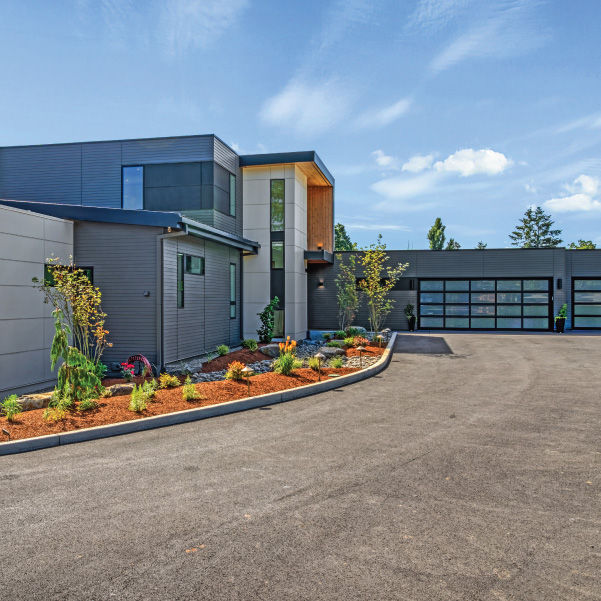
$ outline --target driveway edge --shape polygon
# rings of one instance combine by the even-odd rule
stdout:
[[[373,365],[360,371],[308,385],[278,392],[240,399],[219,404],[123,422],[67,432],[20,440],[0,443],[0,456],[37,450],[136,432],[195,421],[248,410],[298,399],[352,384],[375,376],[387,367],[392,357],[392,351],[397,334],[393,333],[389,342],[381,358]]]

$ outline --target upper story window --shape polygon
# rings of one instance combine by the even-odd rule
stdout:
[[[236,211],[236,176],[230,173],[230,190],[229,188],[230,196],[230,215],[235,217]]]
[[[271,180],[271,229],[272,232],[284,232],[284,186],[285,180],[281,179],[282,180]]]
[[[205,271],[205,261],[204,257],[200,257],[191,255],[185,255],[185,269],[186,273],[197,275],[204,275]]]
[[[142,210],[144,207],[144,170],[143,166],[129,166],[122,168],[122,208],[127,209]]]

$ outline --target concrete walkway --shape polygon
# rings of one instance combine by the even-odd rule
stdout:
[[[389,369],[370,380],[324,394],[267,408],[154,431],[0,458],[0,506],[4,507],[0,534],[0,597],[13,600],[53,599],[370,600],[589,600],[601,598],[601,369],[601,339],[593,336],[462,334],[401,335]]]

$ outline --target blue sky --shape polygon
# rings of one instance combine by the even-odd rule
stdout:
[[[0,145],[8,145],[214,133],[242,153],[316,149],[336,179],[336,216],[359,244],[368,244],[381,232],[390,248],[426,248],[426,232],[437,216],[447,225],[447,236],[472,249],[480,239],[492,247],[509,246],[508,236],[528,206],[541,205],[553,216],[567,243],[582,237],[601,244],[601,4],[595,0],[411,0],[336,0],[271,2],[254,0],[58,0],[54,2],[3,0],[0,9],[1,126]]]

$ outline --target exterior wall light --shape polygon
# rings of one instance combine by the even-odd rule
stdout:
[[[323,248],[323,243],[318,243],[317,246],[318,250],[322,250]]]
[[[317,286],[318,287],[324,287],[324,282],[323,280],[319,280]]]
[[[557,281],[557,289],[560,290],[562,289],[562,283],[563,285],[562,278],[558,278]]]

